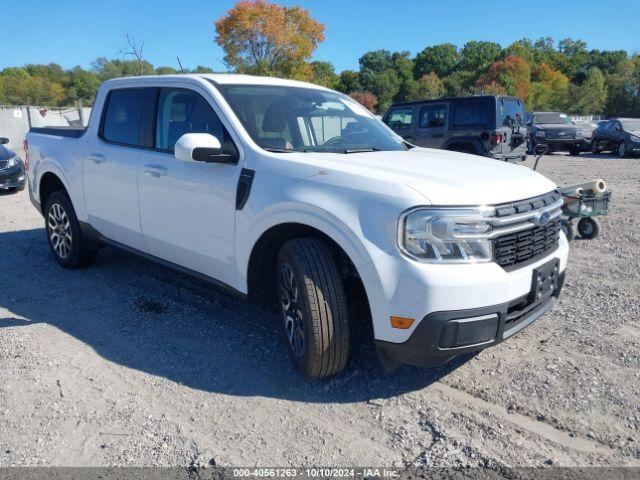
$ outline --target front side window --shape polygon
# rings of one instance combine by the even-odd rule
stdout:
[[[139,140],[145,96],[145,89],[137,88],[139,89],[123,89],[113,90],[109,93],[104,113],[101,137],[107,141],[119,144],[135,146],[139,146]]]
[[[385,118],[385,122],[391,129],[397,130],[410,129],[412,125],[413,108],[399,108],[391,110],[386,119]]]
[[[467,102],[462,102],[455,105],[455,111],[453,119],[455,126],[471,127],[472,126],[486,126],[489,122],[489,113],[488,104],[483,101],[465,101]]]
[[[255,143],[264,149],[272,151],[285,151],[347,153],[354,153],[362,151],[393,150],[403,150],[407,148],[402,141],[361,105],[349,97],[336,92],[300,87],[265,85],[216,85],[225,99]]]
[[[419,124],[419,128],[438,128],[446,126],[446,105],[428,105],[430,106],[425,106],[420,109]]]
[[[195,92],[182,89],[162,89],[159,96],[155,140],[155,148],[173,152],[175,144],[181,136],[187,133],[208,133],[216,137],[223,145],[225,142],[226,132],[218,117],[204,98]]]

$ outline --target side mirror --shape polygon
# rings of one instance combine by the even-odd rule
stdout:
[[[9,143],[9,139],[5,137],[0,137],[0,145],[8,144]]]
[[[223,153],[222,145],[216,137],[208,133],[187,133],[180,137],[176,143],[174,149],[176,159],[185,162],[191,162],[196,161],[210,163],[215,163],[234,164],[237,160],[235,156]]]

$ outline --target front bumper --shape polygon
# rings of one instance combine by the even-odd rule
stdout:
[[[14,189],[21,190],[25,188],[26,182],[26,175],[22,164],[20,164],[11,168],[0,170],[0,190],[7,189]]]
[[[461,354],[483,350],[506,340],[531,324],[553,307],[560,293],[564,279],[564,271],[559,276],[558,284],[552,295],[539,300],[531,300],[528,295],[498,305],[464,310],[435,312],[424,317],[405,343],[395,343],[376,340],[376,345],[380,359],[386,368],[392,369],[401,364],[407,364],[424,367],[440,366]]]
[[[574,139],[574,138],[561,139],[551,138],[543,139],[545,138],[538,138],[535,142],[536,145],[546,145],[550,151],[560,151],[583,150],[587,150],[590,146],[585,138]]]

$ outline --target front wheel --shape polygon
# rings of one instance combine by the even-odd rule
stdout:
[[[626,144],[623,140],[619,145],[617,151],[619,159],[620,158],[625,158],[627,155],[627,151]]]
[[[65,193],[57,190],[48,197],[45,207],[45,217],[47,238],[54,257],[59,264],[66,268],[80,268],[95,261],[96,251],[88,247],[82,234],[81,229],[71,202]]]
[[[577,226],[578,232],[581,238],[588,240],[596,238],[599,234],[600,230],[600,223],[596,219],[588,217],[584,217],[579,221]]]
[[[567,220],[562,220],[561,223],[561,227],[566,237],[568,242],[570,242],[574,240],[576,233],[575,227],[574,226],[571,221]]]
[[[580,149],[574,148],[575,149],[571,149],[569,152],[571,156],[578,156],[580,153]]]
[[[282,315],[286,344],[290,359],[300,373],[309,378],[321,378],[333,375],[341,371],[345,367],[349,352],[349,323],[346,298],[341,278],[336,264],[326,244],[315,238],[303,238],[287,241],[280,250],[276,266],[280,308]]]
[[[591,150],[592,154],[598,154],[602,151],[601,150],[599,146],[598,141],[594,139],[591,143]]]

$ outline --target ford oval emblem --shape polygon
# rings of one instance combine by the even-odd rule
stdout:
[[[546,225],[549,221],[551,216],[549,212],[542,212],[536,219],[535,223],[538,225],[542,226]]]

